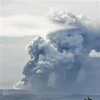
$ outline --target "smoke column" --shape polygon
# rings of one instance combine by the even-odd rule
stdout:
[[[27,46],[27,51],[30,56],[30,60],[25,65],[22,73],[23,73],[25,77],[15,85],[14,84],[14,88],[21,89],[26,89],[38,92],[46,91],[59,90],[69,91],[71,88],[75,89],[75,87],[82,86],[84,82],[87,82],[86,78],[88,77],[84,76],[89,74],[86,69],[87,67],[90,71],[94,66],[95,68],[95,63],[97,64],[96,66],[100,71],[100,57],[96,58],[97,57],[93,58],[95,54],[91,57],[90,55],[92,50],[97,49],[95,50],[100,50],[100,28],[98,24],[95,24],[90,21],[87,17],[83,16],[77,16],[71,13],[67,13],[58,9],[54,10],[51,10],[47,15],[50,20],[55,24],[58,24],[65,27],[62,29],[54,31],[48,33],[45,38],[43,37],[38,37],[30,42]],[[94,65],[89,63],[91,62],[90,61],[94,62]],[[83,83],[80,82],[81,79]],[[85,75],[84,73],[85,70]],[[99,81],[100,83],[100,78]]]

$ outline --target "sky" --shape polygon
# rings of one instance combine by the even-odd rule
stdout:
[[[27,61],[28,61],[29,57],[25,49],[26,45],[34,38],[35,38],[35,36],[31,36],[29,37],[4,37],[0,38],[0,90],[1,88],[3,89],[12,88],[13,85],[21,79],[23,75],[22,76],[22,71],[24,66]],[[12,74],[15,74],[13,78],[12,75]],[[22,59],[24,60],[19,60]]]
[[[50,0],[0,0],[0,6],[1,4],[0,13],[0,36],[20,36],[31,35],[35,35],[39,34],[39,35],[44,33],[44,34],[53,29],[55,30],[59,28],[59,26],[55,25],[52,23],[50,23],[46,15],[49,11],[50,9],[55,8],[59,8],[65,10],[65,11],[74,13],[76,15],[81,15],[79,14],[85,15],[89,17],[90,17],[90,19],[98,21],[100,16],[99,17],[100,11],[100,1],[84,0]]]

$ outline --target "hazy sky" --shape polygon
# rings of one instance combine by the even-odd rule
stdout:
[[[60,8],[66,10],[66,11],[74,13],[76,15],[82,14],[85,15],[89,16],[92,20],[99,20],[100,8],[100,1],[98,0],[99,1],[84,0],[86,1],[78,0],[44,0],[0,0],[1,7],[0,12],[0,35],[3,36],[15,36],[28,35],[32,35],[41,34],[49,31],[53,28],[56,29],[57,27],[58,26],[54,25],[44,18],[44,15],[52,8]]]

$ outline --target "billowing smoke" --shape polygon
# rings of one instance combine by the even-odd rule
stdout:
[[[57,9],[56,11],[51,10],[47,15],[55,24],[58,24],[64,26],[64,29],[59,30],[51,32],[50,32],[45,36],[47,37],[38,37],[28,44],[26,48],[27,48],[28,54],[30,55],[30,59],[25,66],[23,70],[23,73],[25,77],[18,83],[13,87],[17,88],[26,89],[30,89],[33,91],[41,91],[58,90],[58,89],[66,91],[72,90],[72,88],[75,89],[78,85],[81,86],[80,84],[81,84],[80,80],[87,82],[85,77],[87,71],[85,71],[88,67],[89,65],[90,70],[93,66],[93,63],[91,66],[90,61],[94,61],[95,62],[95,60],[89,60],[93,58],[89,56],[89,52],[93,57],[93,51],[91,51],[93,49],[100,50],[100,26],[90,22],[87,17],[83,16],[77,16],[71,13],[67,13]],[[100,71],[100,66],[99,68],[100,62],[99,61],[97,66]],[[98,55],[97,53],[96,56]],[[100,61],[100,58],[98,58],[99,59]],[[95,68],[95,63],[94,65]]]

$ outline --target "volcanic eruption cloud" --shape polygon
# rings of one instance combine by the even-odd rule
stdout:
[[[20,81],[16,84],[15,83],[14,88],[21,89],[26,89],[38,92],[43,91],[63,90],[66,91],[82,91],[80,90],[87,91],[96,91],[96,92],[100,90],[99,84],[100,82],[100,77],[99,79],[100,73],[100,55],[97,54],[100,52],[100,25],[96,23],[93,22],[86,17],[81,15],[77,16],[71,13],[67,13],[58,9],[54,10],[50,10],[50,11],[47,15],[47,16],[51,21],[52,23],[57,24],[65,28],[58,30],[50,32],[44,37],[40,36],[30,42],[27,46],[27,51],[30,56],[30,60],[25,65],[22,73],[23,73],[25,77]],[[95,51],[95,53],[92,52]]]

